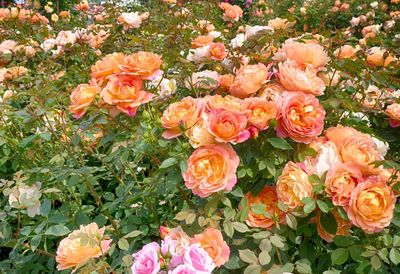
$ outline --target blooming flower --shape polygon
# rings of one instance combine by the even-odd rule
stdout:
[[[160,246],[155,242],[151,242],[153,243],[146,244],[141,250],[134,254],[133,253],[134,262],[131,268],[133,274],[158,274],[161,268],[159,256],[160,250]]]
[[[21,183],[12,188],[8,198],[9,199],[9,203],[12,208],[26,209],[28,217],[33,217],[40,214],[40,210],[41,202],[40,203],[41,194],[40,190],[41,186],[41,182],[37,182],[30,186],[23,183]]]

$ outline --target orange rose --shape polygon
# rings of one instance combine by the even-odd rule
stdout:
[[[344,127],[340,125],[337,126],[328,128],[325,132],[325,136],[331,141],[334,142],[337,147],[340,144],[346,139],[353,136],[361,133],[356,130],[356,129],[349,127]]]
[[[199,48],[208,45],[212,43],[214,38],[210,35],[206,35],[202,36],[199,36],[191,42],[191,47],[194,48]]]
[[[77,86],[71,94],[70,97],[70,101],[71,99],[70,105],[68,109],[73,115],[76,119],[80,118],[85,114],[86,110],[91,104],[98,93],[98,88],[93,84],[94,85],[85,84],[81,84]]]
[[[291,210],[299,206],[303,206],[302,199],[309,197],[313,197],[312,190],[313,187],[308,178],[308,174],[301,168],[301,164],[297,163],[294,163],[290,161],[285,166],[280,177],[278,178],[277,183],[277,193],[278,199],[288,206]]]
[[[163,62],[160,56],[156,54],[149,52],[140,51],[133,54],[125,57],[122,65],[120,65],[123,74],[126,74],[138,76],[144,79],[154,74],[159,69]]]
[[[246,107],[248,111],[249,115],[248,121],[250,125],[254,126],[260,130],[266,130],[269,126],[270,120],[276,118],[277,112],[277,108],[275,103],[256,97],[246,98],[245,101]]]
[[[219,79],[219,88],[220,86],[223,90],[228,91],[233,83],[235,78],[234,75],[230,74],[225,74],[227,75],[221,75]]]
[[[317,226],[317,231],[319,236],[326,241],[330,243],[333,242],[335,236],[349,236],[350,234],[351,222],[348,221],[341,218],[337,210],[333,210],[332,213],[336,220],[337,224],[337,230],[335,235],[328,233],[323,227],[320,221],[321,215],[319,211],[315,219]]]
[[[229,90],[230,93],[234,96],[241,98],[249,97],[251,95],[257,92],[261,87],[263,83],[265,83],[269,76],[268,67],[261,63],[254,65],[245,65],[240,68],[236,76],[234,81]]]
[[[276,128],[277,136],[284,138],[289,137],[297,142],[309,143],[322,133],[324,124],[325,112],[322,106],[316,97],[312,95],[299,92],[283,92],[279,98],[277,103],[278,107],[277,124]]]
[[[303,91],[301,92],[312,94],[316,96],[322,95],[325,89],[325,84],[323,80],[317,76],[317,72],[313,67],[309,66],[306,67],[305,70],[301,70],[295,62],[287,59],[284,63],[279,63],[279,69],[278,78],[281,84],[289,91]]]
[[[282,46],[282,50],[287,58],[295,61],[300,67],[304,67],[308,64],[313,66],[315,68],[324,67],[330,60],[326,53],[321,45],[314,43],[303,43],[292,41],[288,41]]]
[[[334,55],[339,59],[347,59],[356,60],[357,58],[357,52],[361,50],[360,46],[356,45],[358,46],[354,47],[350,45],[345,45],[339,48],[334,51]]]
[[[210,56],[212,60],[223,60],[228,54],[229,53],[225,50],[225,46],[221,43],[211,43],[209,49]]]
[[[191,243],[199,243],[205,250],[213,260],[216,266],[219,267],[224,264],[229,260],[230,252],[229,247],[224,240],[222,234],[219,230],[212,228],[207,228],[203,233],[195,235]]]
[[[117,109],[125,113],[130,116],[135,116],[138,108],[140,105],[148,102],[152,100],[153,95],[143,90],[143,83],[141,79],[137,77],[128,75],[121,75],[119,76],[112,76],[109,80],[105,88],[101,91],[100,95],[105,102],[110,105],[115,105]]]
[[[394,103],[390,105],[386,108],[385,114],[389,116],[390,120],[389,118],[390,125],[392,128],[399,127],[400,125],[400,104],[398,103]]]
[[[248,201],[248,205],[250,209],[249,213],[246,220],[246,224],[252,227],[258,227],[268,229],[272,229],[276,222],[285,223],[285,213],[280,210],[277,205],[278,204],[278,200],[275,186],[265,186],[261,192],[257,196],[253,197],[250,193],[246,194]],[[266,214],[257,214],[252,211],[251,206],[259,204],[265,205],[265,210],[270,216],[266,216]]]
[[[124,57],[125,57],[123,53],[114,53],[106,55],[103,59],[102,59],[98,61],[92,66],[91,70],[92,72],[91,77],[95,79],[97,83],[101,86],[105,85],[107,80],[111,75],[116,74],[121,72],[119,65],[123,63]]]
[[[293,26],[296,23],[294,22],[290,22],[286,19],[284,19],[277,17],[279,18],[272,19],[268,21],[268,26],[271,27],[276,30],[280,30],[278,29],[284,30],[288,28]]]
[[[207,96],[203,98],[203,100],[205,104],[205,109],[207,113],[213,111],[213,110],[222,109],[229,111],[231,111],[243,113],[245,109],[242,100],[239,99],[235,97],[229,95],[224,97],[220,95],[216,95],[212,96],[208,95]]]
[[[85,226],[81,225],[79,230],[75,230],[60,242],[57,251],[56,262],[58,263],[57,268],[59,271],[70,268],[75,269],[71,272],[75,272],[80,267],[84,265],[93,258],[98,258],[107,252],[110,248],[111,240],[103,240],[103,235],[106,227],[99,229],[96,223],[92,223]]]
[[[358,166],[352,162],[346,162],[328,171],[326,178],[326,191],[331,197],[333,204],[337,206],[347,206],[349,202],[351,194],[355,186],[362,180],[363,176]]]
[[[389,53],[386,57],[385,53],[388,52],[378,47],[371,47],[367,52],[367,61],[368,65],[373,66],[382,66],[386,67],[391,63],[395,60],[394,59]]]
[[[203,111],[204,106],[202,101],[191,97],[185,97],[179,102],[174,103],[168,106],[169,107],[165,110],[161,119],[163,128],[167,130],[163,133],[163,137],[167,139],[171,139],[180,136],[182,133],[181,127],[188,129],[195,125],[200,118]]]
[[[229,142],[233,144],[241,143],[245,141],[250,138],[250,133],[247,129],[247,122],[248,120],[246,114],[221,109],[217,109],[212,111],[208,114],[206,122],[206,126],[209,132],[214,136],[216,141],[225,143]]]
[[[198,122],[192,127],[185,132],[185,135],[189,138],[189,142],[192,146],[193,148],[197,148],[205,145],[214,144],[215,142],[215,137],[211,134],[210,134],[206,128],[205,129],[204,122],[201,120]]]
[[[352,223],[363,230],[367,233],[376,233],[381,231],[390,224],[391,220],[392,220],[396,199],[392,190],[380,176],[370,176],[363,182],[358,184],[354,189],[351,195],[348,207],[345,208],[348,216]]]
[[[243,12],[241,8],[240,7],[236,5],[232,5],[228,3],[221,3],[220,6],[221,9],[224,10],[224,15],[223,19],[226,21],[231,21],[229,20],[237,21],[243,16]]]
[[[188,167],[186,172],[182,174],[186,187],[192,190],[193,193],[203,198],[207,197],[216,192],[224,190],[227,191],[231,191],[237,181],[236,172],[240,159],[230,144],[216,144],[214,145],[206,145],[195,150],[189,158],[187,162]]]

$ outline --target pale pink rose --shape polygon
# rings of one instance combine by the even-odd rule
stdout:
[[[315,149],[318,154],[313,157],[307,157],[305,163],[310,173],[311,174],[315,174],[321,177],[328,171],[333,168],[341,164],[341,158],[338,153],[336,146],[333,142],[329,141],[319,145]]]
[[[50,39],[46,39],[40,46],[45,52],[47,52],[53,49],[56,45],[56,40],[51,38]]]
[[[195,270],[191,270],[193,269],[190,265],[184,264],[178,266],[173,270],[168,272],[168,274],[196,274],[199,273]]]
[[[210,49],[210,45],[204,45],[206,46],[199,47],[192,49],[189,50],[189,53],[186,60],[194,62],[198,64],[205,62],[211,58]]]
[[[76,34],[71,31],[60,31],[57,36],[55,40],[55,44],[59,46],[63,47],[69,44],[73,45],[76,41]]]
[[[326,191],[331,197],[333,204],[337,206],[347,206],[349,202],[352,192],[355,186],[363,179],[363,175],[361,171],[357,165],[353,162],[349,161],[332,168],[327,174],[326,179]]]
[[[241,98],[246,98],[260,90],[262,86],[268,79],[270,75],[268,71],[270,68],[261,63],[253,65],[245,65],[241,67],[238,71],[236,76],[229,90],[232,95]]]
[[[306,67],[306,65],[311,65],[315,68],[318,68],[326,66],[330,59],[322,46],[318,44],[314,43],[302,43],[294,41],[288,41],[283,44],[282,48],[283,54],[284,52],[286,58],[293,60],[301,67]]]
[[[13,187],[10,194],[8,198],[9,200],[9,204],[12,208],[25,209],[27,210],[27,214],[30,218],[40,214],[40,208],[41,204],[40,199],[42,194],[40,190],[41,186],[41,182],[37,182],[30,186],[23,183],[21,183]]]
[[[214,89],[218,87],[219,79],[220,75],[215,71],[206,70],[202,71],[193,73],[191,77],[190,78],[185,80],[185,87],[189,89],[196,88],[210,89]]]
[[[207,274],[211,273],[215,269],[215,265],[212,259],[208,253],[204,250],[200,244],[196,243],[195,243],[190,246],[187,249],[184,255],[184,262],[186,266],[187,266],[193,271],[198,274]]]
[[[289,137],[297,142],[309,143],[322,133],[324,124],[325,111],[315,96],[299,92],[284,92],[278,99],[278,110],[276,132],[277,130],[277,136],[284,138]]]
[[[141,16],[140,16],[138,12],[134,12],[130,13],[122,13],[117,19],[117,23],[121,25],[123,25],[124,30],[128,30],[132,28],[139,28],[142,22]]]
[[[348,206],[345,209],[349,218],[353,224],[360,228],[367,233],[376,233],[382,231],[385,227],[389,226],[393,217],[393,214],[396,202],[396,198],[392,190],[382,178],[381,176],[369,176],[364,182],[360,183],[353,189]]]
[[[1,43],[0,44],[0,53],[4,53],[15,52],[15,50],[18,44],[16,41],[12,40],[6,40]]]
[[[197,148],[206,145],[213,144],[217,141],[215,141],[215,137],[210,133],[204,125],[204,122],[205,121],[201,120],[185,132],[185,135],[189,138],[189,142],[192,146],[193,148]]]
[[[248,119],[246,114],[241,113],[232,111],[228,111],[221,109],[217,109],[212,111],[208,114],[206,118],[205,125],[209,132],[214,136],[216,141],[220,142],[225,143],[229,142],[233,144],[241,143],[245,141],[250,138],[250,133],[247,129],[247,125]]]
[[[132,274],[158,274],[161,268],[159,255],[160,251],[160,246],[155,242],[151,242],[153,243],[146,244],[141,250],[134,254],[133,253],[134,262],[131,268]]]
[[[187,164],[188,166],[186,171],[182,174],[186,187],[192,190],[193,193],[203,198],[207,197],[216,192],[224,190],[230,191],[237,182],[236,171],[239,164],[240,160],[233,148],[228,144],[218,144],[214,145],[206,145],[195,150],[189,158]]]
[[[323,95],[325,88],[325,84],[323,80],[317,76],[317,71],[311,66],[307,66],[303,71],[293,60],[287,60],[284,62],[279,64],[279,72],[277,75],[280,82],[288,91],[303,91],[301,92],[312,94],[316,96]]]
[[[62,240],[58,246],[56,260],[58,264],[56,269],[60,271],[65,269],[72,268],[74,273],[79,267],[84,265],[93,258],[98,258],[107,252],[110,248],[111,240],[103,240],[103,235],[105,231],[105,227],[99,229],[96,223],[92,223],[85,226],[81,225],[79,230],[75,230]]]

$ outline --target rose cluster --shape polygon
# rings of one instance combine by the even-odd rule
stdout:
[[[220,231],[213,228],[207,228],[203,233],[194,235],[194,237],[190,237],[179,227],[170,229],[166,227],[160,227],[160,232],[163,239],[160,246],[157,242],[152,242],[146,245],[139,251],[133,254],[134,262],[131,269],[133,274],[154,274],[158,273],[173,274],[192,274],[201,273],[205,274],[210,273],[216,268],[220,267],[229,260],[230,250],[228,246],[224,240]]]

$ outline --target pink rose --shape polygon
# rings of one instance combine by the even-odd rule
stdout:
[[[276,132],[277,130],[277,136],[284,138],[289,137],[297,142],[305,143],[309,143],[322,133],[324,124],[325,111],[315,96],[301,92],[284,92],[278,99],[278,110]]]
[[[200,244],[196,243],[189,246],[184,255],[184,263],[192,270],[196,272],[194,273],[201,274],[205,274],[212,273],[215,267],[213,260],[207,252],[202,248]]]
[[[168,272],[168,274],[195,274],[198,272],[192,269],[189,265],[183,264],[181,265],[180,265],[173,270]]]
[[[159,255],[160,247],[157,242],[153,242],[146,245],[138,252],[133,255],[135,261],[134,262],[131,268],[132,274],[157,274],[160,269]]]

